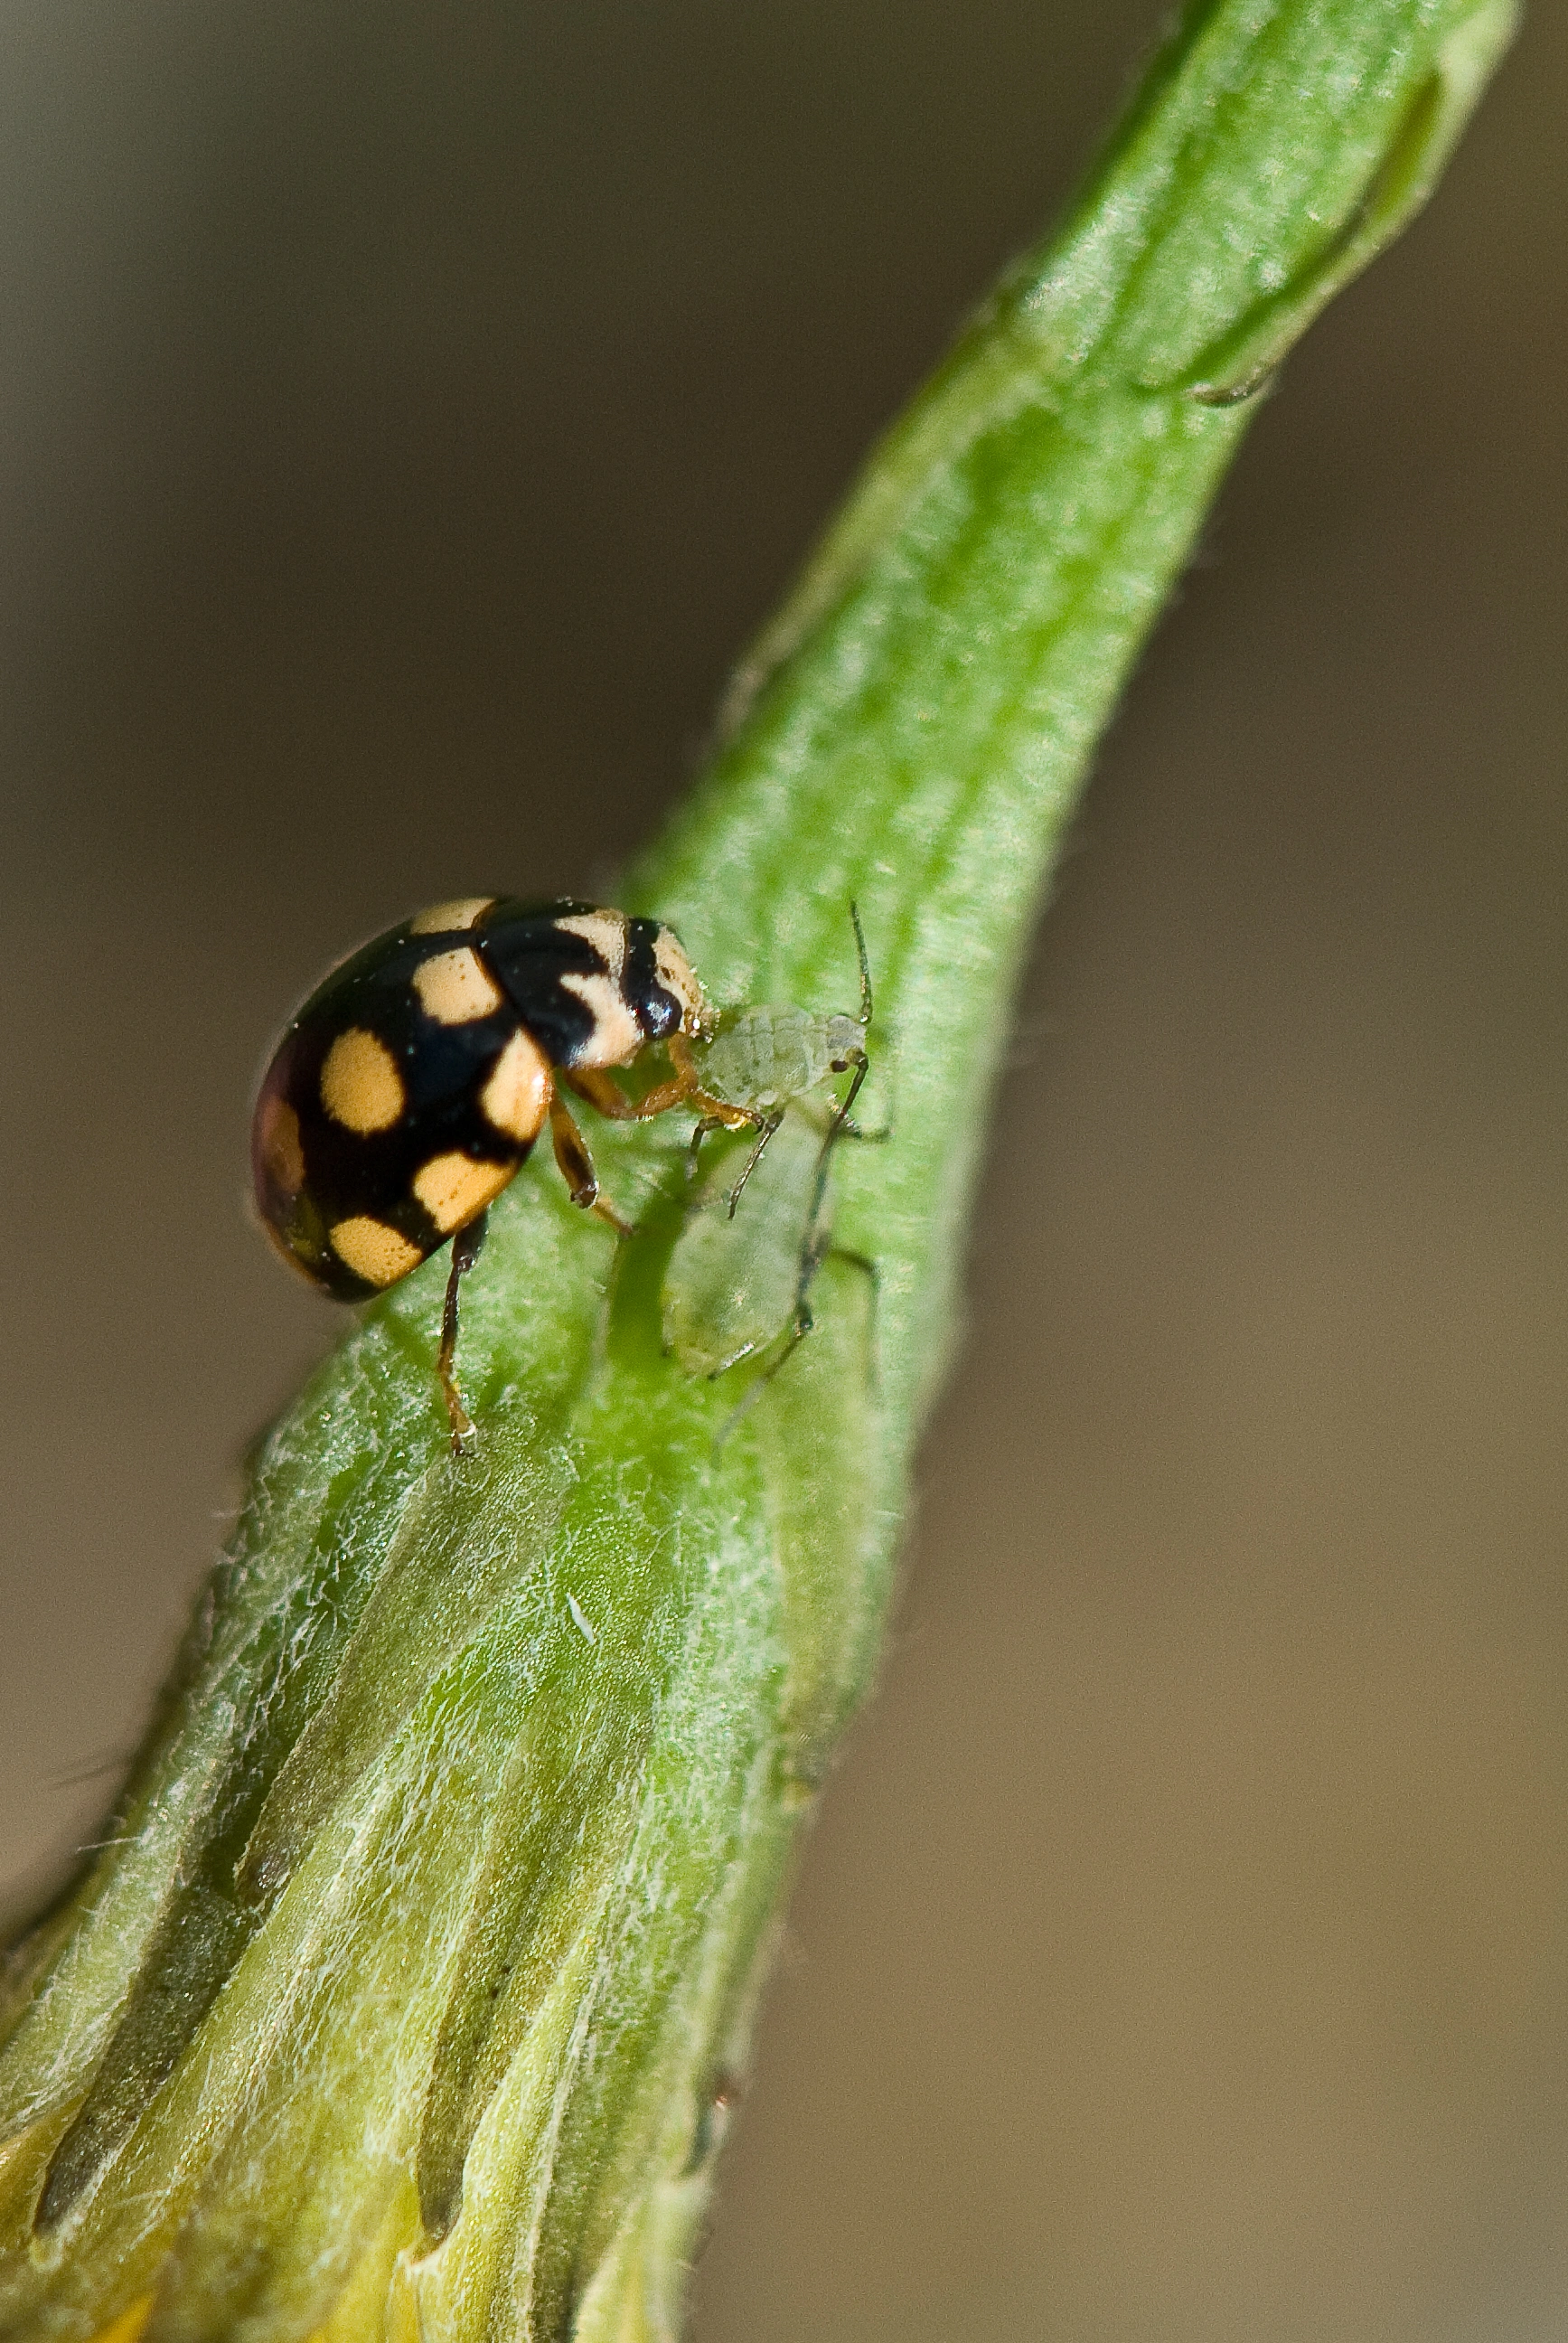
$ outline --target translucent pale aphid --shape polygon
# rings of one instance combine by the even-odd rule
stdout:
[[[866,1042],[871,1014],[871,990],[863,934],[852,905],[861,977],[861,1013],[823,1015],[791,1007],[760,1006],[733,1014],[702,1051],[702,1080],[712,1094],[758,1119],[758,1135],[738,1174],[732,1153],[694,1193],[664,1282],[663,1330],[666,1346],[689,1373],[714,1376],[789,1336],[791,1345],[810,1329],[809,1288],[829,1246],[825,1213],[830,1156],[840,1136],[860,1135],[848,1117],[869,1068]],[[846,1072],[852,1077],[842,1097],[812,1095]],[[713,1124],[704,1121],[694,1135],[694,1148]]]
[[[731,1216],[789,1106],[844,1072],[853,1074],[849,1090],[836,1109],[830,1140],[843,1133],[859,1136],[848,1118],[869,1067],[866,1044],[872,1014],[872,996],[868,955],[857,906],[850,906],[859,966],[861,996],[859,1014],[822,1014],[790,1006],[761,1005],[729,1013],[700,1051],[702,1082],[713,1097],[751,1116],[759,1131],[754,1147],[728,1198]],[[694,1151],[706,1135],[722,1126],[717,1115],[700,1121],[693,1136]]]
[[[790,1102],[864,1060],[866,1021],[843,1013],[824,1016],[789,1006],[759,1006],[739,1011],[699,1053],[704,1085],[725,1101],[769,1119]]]
[[[666,1273],[662,1312],[665,1344],[687,1373],[711,1377],[767,1349],[790,1330],[805,1331],[799,1321],[819,1255],[820,1200],[831,1125],[794,1101],[784,1106],[736,1215],[726,1211],[732,1165],[718,1166],[695,1195]]]

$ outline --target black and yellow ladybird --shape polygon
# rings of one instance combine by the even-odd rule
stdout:
[[[367,944],[337,967],[293,1018],[270,1061],[256,1105],[251,1148],[256,1202],[265,1226],[283,1256],[333,1298],[357,1302],[381,1292],[456,1237],[437,1368],[457,1444],[472,1430],[452,1378],[459,1278],[477,1256],[487,1208],[517,1174],[546,1125],[573,1201],[627,1234],[626,1225],[599,1194],[590,1155],[561,1092],[568,1089],[615,1120],[641,1119],[683,1105],[729,1125],[757,1120],[702,1089],[689,1049],[712,1031],[712,1011],[674,931],[654,920],[567,900],[538,906],[503,896],[439,902]],[[666,1045],[671,1076],[634,1101],[611,1078],[655,1042]]]

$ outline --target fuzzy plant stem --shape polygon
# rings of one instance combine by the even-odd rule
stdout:
[[[496,1209],[488,1252],[467,1285],[461,1374],[478,1438],[454,1460],[431,1373],[446,1266],[435,1261],[377,1303],[257,1449],[240,1525],[206,1594],[99,1855],[9,1956],[0,2027],[0,2336],[161,2343],[668,2339],[798,1835],[876,1660],[915,1439],[951,1351],[965,1217],[1020,956],[1098,736],[1271,373],[1299,332],[1425,198],[1513,28],[1511,0],[1194,0],[1161,51],[1059,235],[1016,266],[886,440],[736,683],[707,777],[628,880],[623,900],[674,922],[717,999],[854,1010],[858,902],[877,991],[862,1120],[889,1136],[834,1150],[810,1332],[768,1379],[752,1358],[712,1379],[665,1348],[669,1293],[687,1279],[685,1128],[595,1126],[605,1188],[638,1228],[628,1242],[575,1214],[548,1166],[532,1164]],[[708,1251],[686,1322],[742,1290],[810,1229],[814,1152],[784,1143]]]

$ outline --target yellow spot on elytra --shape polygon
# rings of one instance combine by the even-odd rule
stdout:
[[[413,1192],[443,1233],[450,1233],[474,1219],[512,1179],[517,1166],[478,1161],[456,1151],[433,1157],[414,1178]]]
[[[150,2291],[131,2304],[127,2308],[92,2338],[92,2343],[136,2343],[146,2325],[154,2307],[155,2296]]]
[[[427,1014],[441,1024],[456,1025],[472,1021],[492,1013],[503,1001],[501,990],[472,950],[465,949],[435,955],[419,964],[411,980]]]
[[[438,903],[421,910],[409,923],[409,933],[416,935],[458,931],[472,929],[497,898],[457,899]]]
[[[543,1127],[554,1091],[548,1065],[538,1045],[527,1032],[520,1030],[508,1041],[480,1094],[481,1110],[492,1125],[520,1142],[530,1143]]]
[[[616,984],[607,975],[570,973],[562,974],[561,985],[585,1003],[593,1018],[593,1030],[584,1044],[573,1053],[572,1064],[591,1069],[628,1065],[644,1046],[645,1035]]]
[[[610,910],[594,910],[584,913],[561,915],[553,923],[559,931],[577,935],[589,943],[598,953],[610,978],[618,984],[624,966],[626,941],[626,920],[623,914]]]
[[[260,1151],[266,1175],[276,1189],[286,1197],[296,1197],[305,1182],[305,1166],[297,1113],[285,1099],[267,1095],[260,1107]]]
[[[422,1256],[417,1247],[389,1225],[368,1215],[357,1215],[336,1223],[329,1232],[332,1248],[347,1267],[368,1282],[380,1286],[390,1285],[417,1264]]]
[[[387,1129],[397,1121],[404,1107],[404,1087],[392,1052],[378,1037],[364,1029],[355,1028],[337,1036],[322,1067],[319,1084],[322,1102],[334,1120],[361,1135]]]

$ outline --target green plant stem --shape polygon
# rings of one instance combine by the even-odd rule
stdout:
[[[963,1227],[1019,961],[1095,743],[1268,377],[1296,335],[1425,197],[1513,26],[1501,0],[1207,0],[1188,9],[1060,234],[1018,266],[884,444],[788,604],[739,673],[710,772],[629,881],[626,900],[674,920],[715,996],[851,1010],[858,996],[849,900],[859,902],[879,995],[866,1115],[892,1136],[834,1156],[837,1237],[875,1266],[829,1257],[812,1291],[817,1330],[772,1380],[690,1378],[660,1347],[660,1295],[680,1232],[684,1131],[607,1129],[596,1141],[607,1189],[638,1224],[621,1255],[532,1167],[497,1209],[490,1250],[466,1290],[462,1377],[482,1438],[467,1463],[448,1457],[430,1371],[445,1264],[434,1262],[377,1304],[261,1447],[245,1513],[97,1861],[14,1956],[0,2081],[0,2325],[8,2335],[279,2338],[668,2337],[793,1845],[876,1654],[914,1441],[951,1348]]]

